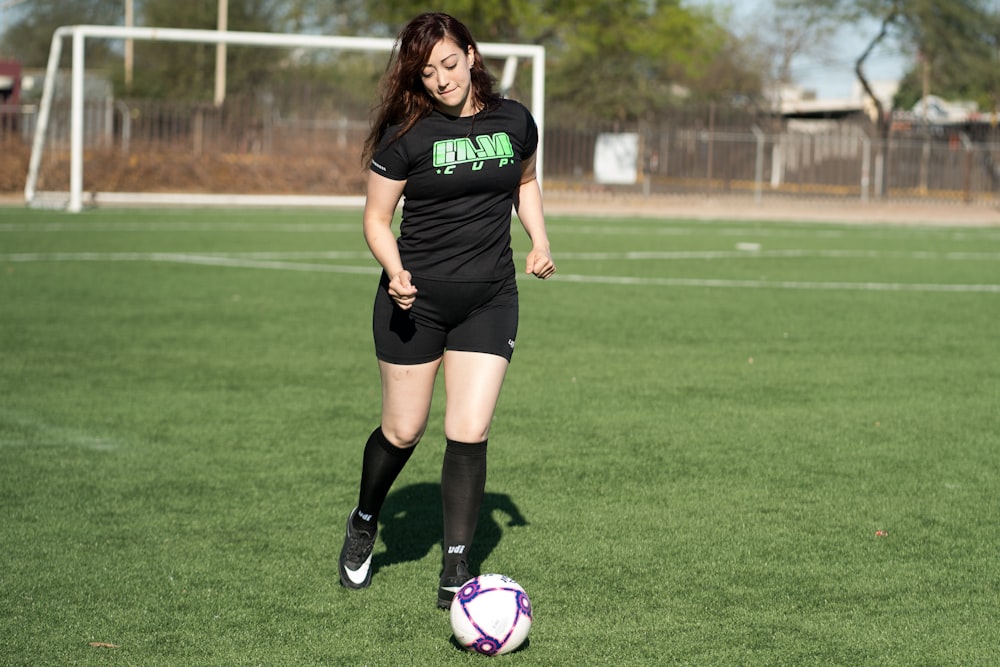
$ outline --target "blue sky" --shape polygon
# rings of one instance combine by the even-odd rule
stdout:
[[[839,99],[851,97],[855,84],[854,63],[878,32],[880,24],[873,22],[869,24],[845,28],[835,41],[838,53],[817,57],[801,57],[793,62],[793,75],[797,84],[806,89],[814,90],[819,99]],[[741,29],[753,29],[755,22],[772,11],[772,0],[688,0],[688,6],[710,6],[727,8],[732,14],[731,29],[738,34]],[[906,58],[890,45],[880,45],[866,60],[865,75],[871,82],[899,81],[908,66]]]
[[[856,79],[854,69],[856,61],[870,42],[878,34],[879,24],[875,24],[868,26],[861,26],[853,31],[845,30],[839,40],[840,54],[828,60],[802,59],[793,68],[793,74],[798,84],[805,88],[815,90],[819,99],[847,98],[851,96]],[[879,45],[865,62],[864,73],[870,82],[895,81],[900,80],[909,66],[906,58],[890,47]]]

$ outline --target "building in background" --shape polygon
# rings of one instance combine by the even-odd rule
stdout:
[[[7,105],[14,105],[19,104],[20,100],[21,86],[21,80],[22,76],[20,62],[13,60],[0,60],[0,104]]]

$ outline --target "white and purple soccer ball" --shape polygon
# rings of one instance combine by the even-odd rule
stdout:
[[[485,574],[474,578],[464,584],[454,597],[450,609],[450,622],[456,640],[466,649],[490,656],[508,653],[518,648],[526,639],[532,624],[532,608],[527,592],[515,581],[501,574]]]

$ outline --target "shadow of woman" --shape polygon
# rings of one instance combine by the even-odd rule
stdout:
[[[373,571],[399,563],[421,560],[435,548],[441,546],[442,534],[441,496],[440,485],[433,483],[420,483],[404,487],[391,493],[386,499],[379,517],[382,524],[379,534],[386,547],[386,551],[376,554],[373,560]],[[474,575],[479,573],[479,565],[486,560],[501,540],[504,527],[527,526],[527,521],[509,495],[486,492],[483,498],[472,556],[469,563],[470,573]],[[497,514],[507,515],[505,523],[497,521]]]

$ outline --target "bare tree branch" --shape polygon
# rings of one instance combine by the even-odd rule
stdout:
[[[881,131],[884,121],[885,111],[881,102],[874,92],[863,71],[863,64],[873,50],[887,35],[889,26],[894,23],[898,13],[898,8],[894,5],[888,15],[883,19],[879,33],[874,37],[865,50],[856,62],[855,68],[855,72],[860,82],[866,93],[872,100],[876,107],[878,115],[878,123]]]

